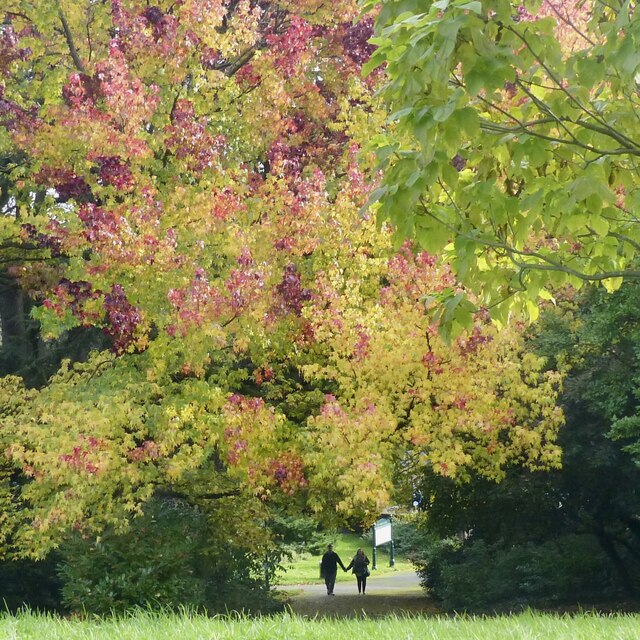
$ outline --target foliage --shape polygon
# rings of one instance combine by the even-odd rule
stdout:
[[[362,200],[351,137],[369,118],[365,109],[369,87],[358,78],[362,61],[355,54],[368,37],[368,29],[353,30],[349,19],[356,14],[348,1],[321,8],[313,1],[294,6],[285,2],[144,3],[115,1],[106,3],[13,2],[3,5],[0,109],[3,163],[1,249],[8,276],[34,299],[45,339],[95,327],[108,341],[75,367],[68,362],[43,390],[27,390],[11,378],[2,383],[15,401],[2,409],[8,418],[2,439],[8,460],[24,472],[25,509],[15,547],[42,556],[74,527],[87,533],[105,526],[120,528],[160,488],[199,504],[237,497],[236,510],[246,509],[244,542],[269,546],[260,522],[306,485],[300,451],[291,434],[321,402],[322,389],[306,387],[297,370],[300,350],[311,337],[300,311],[309,298],[310,256],[323,238],[326,209],[353,212]]]
[[[338,535],[336,531],[325,531],[318,524],[316,519],[303,515],[288,515],[275,515],[269,522],[268,526],[273,535],[289,556],[293,554],[308,553],[315,555],[324,553],[328,544],[334,544]]]
[[[205,581],[206,570],[202,570],[205,530],[202,516],[185,506],[150,502],[144,515],[134,521],[129,531],[123,535],[107,530],[95,541],[82,539],[78,534],[63,545],[60,575],[64,583],[63,592],[64,603],[72,611],[80,612],[84,610],[98,614],[124,611],[135,606],[168,607],[182,605],[198,608],[205,605]]]
[[[433,536],[425,531],[420,525],[420,520],[416,514],[409,514],[398,517],[394,517],[392,524],[392,529],[394,545],[394,554],[397,556],[403,556],[412,561],[419,554],[432,542]],[[386,549],[385,545],[382,549]]]
[[[569,535],[536,545],[488,545],[481,538],[465,545],[458,545],[458,550],[446,543],[441,543],[427,550],[421,564],[420,572],[430,593],[441,600],[444,609],[459,611],[485,611],[535,605],[543,606],[604,601],[620,594],[605,555],[592,536]]]
[[[101,615],[129,610],[137,606],[163,610],[185,607],[192,609],[205,609],[211,612],[239,609],[257,610],[266,603],[261,560],[249,557],[241,545],[221,540],[208,526],[205,514],[176,501],[156,500],[148,503],[144,515],[136,520],[124,535],[107,529],[97,540],[87,540],[77,535],[63,545],[60,575],[63,581],[63,601],[70,610],[76,612],[91,612]]]
[[[385,122],[374,95],[380,74],[362,79],[362,66],[370,56],[371,18],[353,24],[358,9],[352,0],[159,2],[152,7],[145,0],[57,1],[7,0],[2,8],[0,71],[0,150],[3,154],[0,256],[8,277],[32,302],[41,340],[64,340],[77,332],[89,340],[101,333],[91,352],[71,351],[46,384],[8,376],[0,379],[1,446],[7,465],[22,473],[21,506],[11,524],[11,551],[42,558],[74,532],[88,539],[123,534],[152,498],[181,499],[230,539],[241,541],[248,558],[278,559],[277,542],[267,524],[288,510],[331,522],[371,523],[396,490],[406,500],[416,476],[429,467],[448,477],[465,477],[474,472],[499,480],[509,462],[540,469],[558,465],[555,437],[563,417],[554,404],[562,378],[522,348],[522,326],[498,331],[479,313],[469,331],[450,345],[440,339],[424,308],[444,293],[460,300],[464,290],[434,256],[407,243],[400,247],[361,210],[370,192],[364,176],[374,160],[361,153],[364,141]],[[443,321],[456,310],[444,306]]]
[[[555,401],[562,379],[558,373],[542,371],[543,361],[523,348],[521,327],[515,325],[499,332],[483,315],[476,316],[473,329],[448,344],[438,335],[438,328],[425,313],[424,305],[441,291],[456,286],[450,272],[426,252],[413,252],[407,244],[376,271],[370,255],[364,267],[359,260],[351,264],[348,271],[337,266],[326,274],[347,295],[334,298],[314,313],[315,334],[333,346],[325,361],[306,365],[305,372],[314,379],[337,382],[335,395],[327,395],[320,413],[309,420],[316,440],[322,447],[313,457],[331,461],[319,476],[326,493],[333,492],[339,509],[353,514],[366,507],[365,518],[377,515],[375,504],[388,504],[392,485],[401,503],[410,503],[416,480],[426,468],[446,477],[464,479],[474,472],[496,480],[503,477],[506,464],[516,461],[530,468],[548,468],[558,464],[559,450],[554,444],[556,433],[564,418]],[[372,277],[378,279],[379,297],[368,297]]]
[[[571,296],[557,307],[549,307],[542,313],[539,326],[531,329],[529,347],[546,356],[550,366],[567,371],[563,391],[559,398],[567,422],[557,438],[563,452],[561,469],[545,473],[531,473],[521,469],[510,469],[500,486],[475,476],[468,484],[458,484],[425,472],[418,487],[421,507],[425,514],[424,528],[445,546],[425,543],[421,563],[427,584],[454,607],[484,608],[517,602],[544,602],[545,594],[558,600],[571,597],[602,601],[616,594],[634,598],[640,566],[638,562],[640,497],[637,490],[640,471],[635,458],[638,432],[621,430],[620,425],[632,425],[638,410],[638,286],[627,283],[612,295],[597,289],[586,289],[581,296]],[[506,574],[490,585],[484,585],[489,567],[496,571],[502,565]],[[529,567],[535,580],[529,584],[516,568]],[[602,579],[589,579],[589,572],[596,572]],[[571,583],[575,576],[582,576],[579,583]],[[584,566],[585,574],[574,565]]]
[[[512,309],[519,309],[536,319],[539,299],[550,299],[555,288],[568,284],[578,288],[585,282],[601,283],[610,291],[617,289],[624,278],[637,278],[638,227],[634,215],[640,191],[636,173],[640,134],[636,112],[640,14],[629,2],[473,1],[362,0],[362,9],[376,14],[376,50],[366,69],[383,67],[387,81],[383,94],[391,114],[387,130],[371,140],[384,174],[383,184],[372,195],[380,219],[392,221],[401,236],[415,237],[428,252],[446,255],[458,279],[479,297],[473,303],[489,309],[493,318],[504,323]],[[470,312],[449,295],[456,330],[470,323]]]

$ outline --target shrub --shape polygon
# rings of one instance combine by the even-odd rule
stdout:
[[[274,605],[264,587],[264,563],[242,547],[219,546],[215,543],[204,514],[193,507],[176,500],[153,500],[148,504],[143,516],[134,520],[126,533],[120,535],[108,530],[96,541],[86,540],[77,535],[62,548],[63,560],[59,566],[59,574],[63,582],[63,602],[73,611],[100,614],[125,611],[137,607],[172,609],[183,607],[211,611],[274,609]]]
[[[285,556],[295,553],[309,553],[313,555],[317,555],[324,552],[328,544],[334,544],[337,538],[337,532],[321,530],[318,522],[309,517],[301,515],[279,515],[273,517],[269,522],[269,528],[282,551]]]
[[[464,543],[450,540],[434,544],[423,554],[419,564],[423,582],[433,595],[441,600],[443,608],[450,610],[484,611],[525,606],[549,606],[568,603],[593,603],[619,595],[606,558],[594,538],[590,536],[567,535],[546,543],[509,546],[502,544],[488,545],[481,540]]]
[[[171,607],[178,604],[202,607],[205,603],[205,587],[198,561],[201,552],[203,527],[202,517],[193,510],[179,503],[154,501],[150,503],[144,515],[132,523],[129,531],[121,535],[106,530],[96,541],[85,540],[78,534],[62,548],[63,560],[60,565],[59,574],[63,582],[63,602],[73,611],[84,611],[100,614],[122,611],[135,606]]]
[[[395,553],[406,557],[412,559],[419,556],[422,550],[429,546],[434,536],[424,531],[418,520],[410,516],[403,518],[394,518],[392,522],[392,529]]]

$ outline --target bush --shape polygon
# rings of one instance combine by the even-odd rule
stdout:
[[[171,607],[179,603],[202,608],[205,603],[205,586],[198,560],[201,553],[203,525],[201,516],[183,505],[169,502],[151,502],[143,516],[133,522],[129,531],[122,535],[106,530],[97,541],[87,541],[77,535],[62,548],[64,559],[59,568],[59,574],[63,582],[63,601],[73,611],[84,611],[105,615],[113,611],[119,612],[137,606]]]
[[[394,518],[392,522],[392,529],[395,553],[406,557],[411,560],[415,557],[419,557],[423,549],[429,546],[433,539],[432,535],[424,531],[417,519],[409,516],[404,518]]]
[[[434,596],[442,601],[442,607],[448,610],[484,611],[525,606],[545,606],[580,602],[589,603],[598,602],[618,595],[615,585],[615,577],[610,574],[608,561],[592,536],[568,535],[546,543],[507,547],[502,544],[488,545],[481,540],[464,543],[451,540],[432,545],[420,560],[420,572],[424,584]]]
[[[273,609],[274,605],[264,589],[264,567],[262,562],[244,549],[216,546],[203,512],[178,501],[156,500],[149,503],[143,516],[133,521],[129,530],[121,535],[107,531],[96,541],[89,541],[76,536],[63,547],[59,574],[63,582],[63,601],[72,611],[102,614],[125,611],[137,607],[172,609],[183,607],[211,611]]]
[[[323,553],[326,549],[327,545],[335,543],[338,536],[336,531],[329,531],[321,530],[319,524],[310,517],[299,515],[279,515],[273,517],[269,522],[269,528],[282,550],[284,556],[303,553],[308,553],[315,555]]]

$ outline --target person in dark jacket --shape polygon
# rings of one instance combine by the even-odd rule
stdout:
[[[331,543],[322,557],[320,568],[321,576],[324,578],[327,590],[327,595],[334,595],[334,589],[337,572],[337,566],[340,565],[345,572],[346,570],[344,565],[338,555],[333,549]]]
[[[346,570],[352,569],[352,573],[356,576],[357,581],[358,593],[365,594],[366,588],[366,583],[367,577],[371,574],[368,568],[369,560],[362,548],[359,548],[348,566]]]

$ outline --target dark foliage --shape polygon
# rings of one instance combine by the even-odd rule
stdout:
[[[133,521],[129,530],[123,534],[107,531],[97,540],[87,540],[78,535],[63,547],[59,573],[64,585],[62,590],[64,603],[72,611],[108,614],[113,611],[122,612],[137,607],[171,609],[182,607],[214,613],[237,610],[267,613],[278,608],[265,589],[263,560],[253,556],[241,547],[241,540],[221,546],[214,543],[216,537],[204,514],[195,508],[175,500],[153,500],[147,504],[145,515]]]

